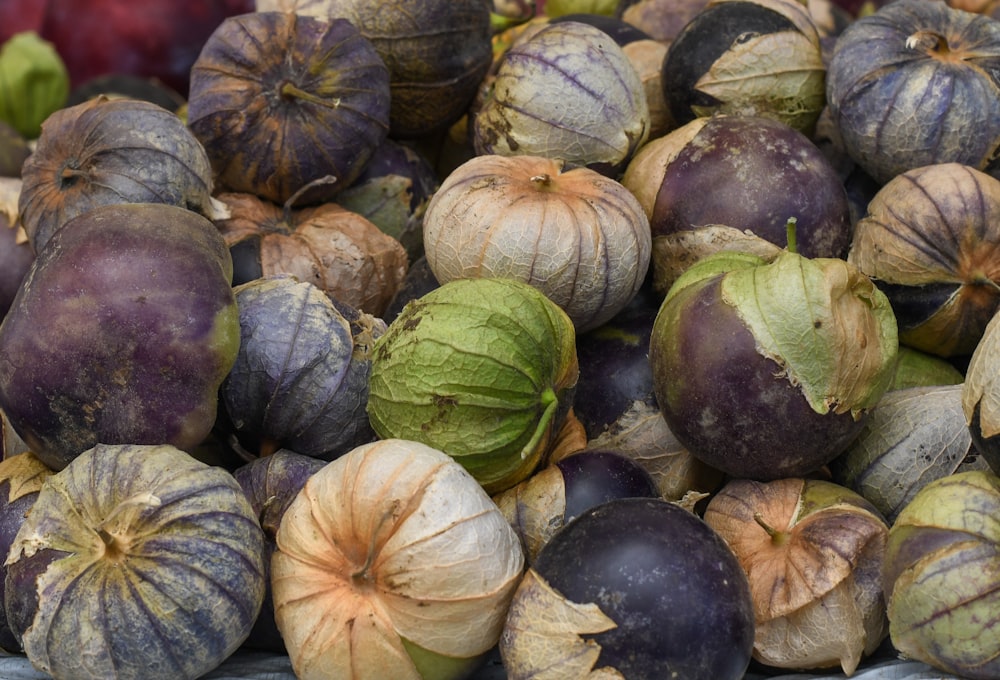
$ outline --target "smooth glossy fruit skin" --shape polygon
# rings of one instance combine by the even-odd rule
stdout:
[[[786,226],[789,218],[797,219],[796,236],[798,252],[807,257],[845,257],[851,241],[850,207],[844,185],[832,165],[807,136],[779,121],[753,116],[719,116],[708,120],[668,165],[657,193],[650,220],[653,238],[709,224],[719,224],[747,230],[781,247],[786,245]]]
[[[865,418],[854,419],[850,412],[820,414],[812,408],[801,390],[784,376],[778,363],[758,353],[755,340],[734,309],[721,300],[721,275],[689,286],[661,309],[653,328],[650,350],[657,400],[673,434],[700,460],[732,476],[767,481],[783,477],[803,476],[813,472],[838,454],[860,432]]]
[[[577,335],[577,353],[580,372],[574,399],[574,413],[586,430],[589,439],[593,439],[612,426],[638,402],[656,408],[651,369],[648,358],[650,334],[662,297],[653,292],[650,285],[643,285],[627,306],[607,322],[591,331]]]
[[[566,457],[554,464],[562,471],[565,493],[564,521],[569,522],[593,507],[615,499],[639,497],[658,498],[660,494],[657,485],[651,476],[639,463],[621,454],[611,451],[594,449],[582,451]]]
[[[163,204],[120,204],[97,208],[75,219],[58,231],[35,261],[0,328],[0,404],[17,433],[44,462],[58,471],[79,453],[99,443],[169,443],[188,451],[203,441],[215,423],[219,385],[232,366],[239,348],[239,319],[231,284],[231,266],[227,248],[210,221],[189,210]]]
[[[591,636],[602,652],[594,668],[610,666],[630,680],[676,678],[688,680],[736,680],[742,677],[749,663],[754,635],[753,608],[747,578],[726,543],[696,515],[663,500],[635,498],[611,501],[595,507],[567,525],[542,549],[533,567],[560,595],[575,603],[596,603],[619,627]]]

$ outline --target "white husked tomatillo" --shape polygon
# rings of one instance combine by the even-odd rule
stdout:
[[[276,621],[298,678],[392,678],[400,680],[459,677],[498,642],[512,595],[522,576],[524,558],[518,538],[493,501],[467,471],[447,455],[422,443],[388,438],[357,447],[313,475],[286,511],[277,534],[277,549],[272,562],[272,585]]]

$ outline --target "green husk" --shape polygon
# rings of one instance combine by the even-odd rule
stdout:
[[[0,46],[0,119],[8,123],[26,138],[34,139],[39,136],[42,122],[53,112],[65,105],[69,92],[69,74],[62,59],[52,44],[31,31],[14,34]]]
[[[368,410],[373,429],[380,437],[416,440],[445,452],[462,464],[490,493],[500,492],[532,474],[569,410],[578,373],[573,322],[561,309],[533,287],[515,280],[481,278],[453,280],[407,305],[373,347]]]

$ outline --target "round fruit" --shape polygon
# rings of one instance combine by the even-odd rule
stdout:
[[[651,333],[650,352],[657,401],[674,435],[700,460],[734,477],[766,480],[810,474],[840,454],[859,433],[866,416],[892,382],[898,346],[895,321],[887,299],[868,278],[842,259],[808,258],[784,250],[771,262],[736,253],[722,253],[701,259],[674,283],[660,308]]]
[[[692,680],[739,680],[749,664],[754,635],[753,607],[747,576],[722,538],[695,515],[667,501],[641,498],[608,501],[582,514],[554,535],[542,550],[515,593],[499,647],[510,680],[523,680],[547,673],[554,677],[581,678],[605,669],[631,680],[661,680],[676,677]]]
[[[78,454],[96,444],[170,444],[191,451],[208,436],[216,420],[219,386],[232,366],[239,348],[239,317],[232,286],[230,257],[221,236],[209,220],[191,211],[173,205],[132,203],[103,206],[82,214],[55,233],[32,266],[0,328],[0,405],[19,434],[45,463],[59,470]]]
[[[291,12],[255,12],[226,18],[212,34],[192,68],[187,114],[190,128],[206,149],[221,188],[231,191],[251,193],[281,205],[307,186],[311,186],[302,203],[318,203],[330,198],[353,181],[388,133],[390,80],[387,69],[373,46],[351,23],[343,19],[327,21]],[[314,186],[312,181],[329,176],[337,181]]]
[[[373,350],[368,411],[372,426],[380,437],[419,441],[456,457],[491,494],[502,491],[525,479],[537,468],[569,412],[578,372],[573,323],[561,309],[531,285],[508,279],[477,278],[452,280],[408,304],[376,342]]]
[[[272,582],[276,620],[297,677],[305,680],[325,678],[453,679],[465,676],[497,642],[510,599],[522,574],[523,558],[517,537],[496,506],[474,479],[447,454],[416,442],[388,439],[358,447],[313,474],[286,510],[277,531],[277,550],[272,561]]]
[[[585,167],[567,168],[562,161],[527,155],[508,157],[490,154],[472,158],[449,174],[431,200],[424,218],[424,247],[428,263],[439,283],[471,277],[494,277],[516,279],[536,287],[570,316],[579,332],[596,327],[611,318],[635,296],[644,281],[649,265],[651,241],[648,219],[634,196],[619,183]]]
[[[34,667],[58,680],[115,679],[156,680],[198,679],[231,655],[245,640],[259,612],[265,588],[262,530],[242,489],[228,471],[204,464],[170,445],[99,445],[78,456],[68,467],[45,480],[30,513],[17,534],[8,557],[6,584],[6,617]]]
[[[956,162],[986,171],[1000,152],[1000,84],[995,65],[1000,53],[1000,23],[991,17],[951,8],[947,3],[930,0],[898,0],[852,22],[838,38],[827,71],[827,97],[833,121],[840,130],[849,156],[881,185],[904,171],[937,163]]]

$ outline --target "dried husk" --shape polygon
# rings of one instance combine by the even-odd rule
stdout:
[[[960,163],[943,163],[912,169],[892,179],[879,190],[868,204],[867,213],[856,225],[848,260],[886,289],[891,301],[898,308],[900,343],[944,357],[972,354],[989,321],[1000,307],[1000,179]]]
[[[518,539],[495,504],[467,472],[446,454],[421,444],[402,440],[383,440],[353,450],[312,475],[286,512],[277,532],[278,551],[272,562],[276,622],[287,646],[297,678],[388,678],[416,680],[426,676],[411,657],[411,651],[447,659],[472,659],[490,650],[499,639],[509,604],[522,575],[523,557]]]
[[[98,445],[73,460],[64,470],[47,478],[7,557],[8,613],[32,666],[56,678],[141,680],[197,678],[219,665],[243,643],[259,611],[264,594],[263,533],[244,492],[229,472],[200,462],[170,445]]]
[[[654,268],[655,278],[654,284],[658,290],[667,291],[681,274],[697,261],[714,253],[729,251],[735,251],[755,255],[767,261],[773,260],[781,250],[777,245],[752,233],[748,230],[742,230],[724,225],[704,225],[696,229],[681,231],[658,236],[652,242],[652,260],[655,264]]]
[[[213,186],[212,170],[204,148],[177,114],[152,103],[129,99],[112,99],[100,96],[83,103],[58,110],[46,119],[35,149],[22,166],[23,185],[18,204],[22,224],[37,255],[54,233],[72,218],[99,206],[123,203],[163,203],[190,209],[210,218],[216,212],[210,199]]]
[[[289,11],[325,19],[344,18],[350,21],[373,45],[390,72],[390,134],[397,139],[416,139],[441,132],[465,113],[492,61],[490,1],[486,0],[394,0],[389,2],[369,0],[256,0],[257,11]]]
[[[240,313],[241,343],[235,362],[219,389],[221,403],[248,459],[268,455],[283,447],[304,455],[330,460],[374,438],[366,412],[371,347],[385,329],[383,321],[338,303],[314,285],[289,277],[257,278],[234,289]]]
[[[948,3],[929,0],[905,0],[882,4],[878,11],[857,18],[839,36],[829,63],[826,82],[828,103],[834,123],[842,131],[845,148],[858,165],[880,185],[908,170],[937,163],[956,162],[984,170],[994,162],[1000,149],[1000,90],[994,66],[1000,53],[1000,25],[991,17],[954,9]]]
[[[756,628],[753,658],[774,667],[812,669],[838,666],[850,676],[862,658],[872,653],[886,636],[888,630],[881,586],[880,569],[889,527],[874,507],[850,490],[830,482],[789,478],[766,483],[733,479],[709,502],[703,518],[729,543],[747,573],[754,603]]]
[[[1000,313],[997,313],[987,326],[982,339],[973,354],[968,367],[961,395],[962,407],[966,422],[973,434],[975,446],[981,451],[994,471],[1000,474],[1000,369]]]
[[[282,204],[314,180],[328,175],[337,178],[334,184],[313,185],[301,203],[318,203],[330,199],[354,180],[389,132],[390,76],[374,47],[348,20],[324,21],[294,13],[261,11],[229,17],[215,29],[192,67],[187,119],[191,129],[207,150],[221,190],[251,193]]]
[[[975,455],[961,404],[962,384],[953,385],[909,388],[887,392],[871,412],[860,434],[844,453],[831,463],[831,469],[835,480],[862,495],[876,507],[891,524],[918,491],[932,481],[965,469],[989,469],[984,459]]]
[[[1000,639],[996,636],[995,624],[1000,598],[996,575],[1000,569],[1000,477],[979,470],[948,475],[925,486],[900,514],[889,533],[886,549],[883,576],[892,644],[901,654],[963,678],[987,680],[1000,675]]]
[[[729,272],[722,281],[722,296],[734,308],[757,340],[759,353],[775,360],[792,383],[800,386],[811,406],[818,413],[852,413],[856,417],[876,404],[892,382],[898,347],[896,322],[888,300],[860,270],[845,261],[834,258],[804,258],[792,252],[784,251],[770,263],[757,267],[744,267]]]
[[[522,542],[526,563],[530,564],[541,549],[563,525],[566,502],[564,477],[557,465],[548,465],[517,485],[493,497],[504,516],[511,525]]]
[[[588,636],[615,628],[616,624],[594,603],[579,604],[572,602],[557,592],[533,569],[529,569],[519,585],[511,607],[503,633],[504,639],[517,640],[518,655],[514,662],[506,660],[511,677],[520,680],[559,680],[570,677],[586,680],[624,680],[620,672],[608,667],[595,668],[601,652],[600,646]]]
[[[531,155],[506,156],[491,154],[474,157],[449,174],[431,200],[424,216],[424,247],[427,260],[437,280],[442,283],[462,278],[493,277],[516,279],[536,287],[569,315],[580,333],[610,320],[636,295],[644,280],[650,263],[651,235],[646,215],[632,194],[617,182],[589,168],[567,168],[562,161]]]
[[[643,84],[637,71],[621,48],[601,30],[578,21],[565,21],[544,26],[507,50],[499,64],[485,100],[473,117],[473,141],[477,154],[530,155],[560,159],[574,165],[591,166],[608,172],[623,167],[648,138],[650,126],[649,111]]]
[[[747,11],[745,1],[736,2],[731,12],[725,5],[735,0],[712,0],[702,9],[672,42],[663,67],[666,97],[678,124],[688,123],[692,118],[721,114],[759,116],[776,119],[811,136],[825,103],[825,67],[817,27],[804,3],[793,0],[754,0],[751,4],[759,7],[758,15],[772,14],[783,19],[781,27],[774,21],[774,30],[748,31],[737,36],[726,49],[716,51],[691,83],[680,82],[673,74],[682,72],[678,63],[690,58],[688,52],[697,49],[698,43],[707,40],[709,27],[718,34],[750,19],[738,13]],[[684,102],[689,102],[690,110],[684,110]]]
[[[651,39],[642,39],[629,42],[622,46],[622,50],[634,67],[642,82],[649,113],[649,131],[647,139],[655,139],[665,134],[675,127],[671,114],[664,95],[661,79],[661,66],[668,49],[668,42]]]
[[[301,208],[282,207],[248,193],[220,193],[217,199],[228,208],[228,216],[213,221],[231,250],[250,243],[259,266],[251,278],[289,275],[316,286],[338,301],[377,316],[381,315],[402,284],[409,263],[406,252],[398,240],[386,234],[366,218],[335,203],[329,202]]]

